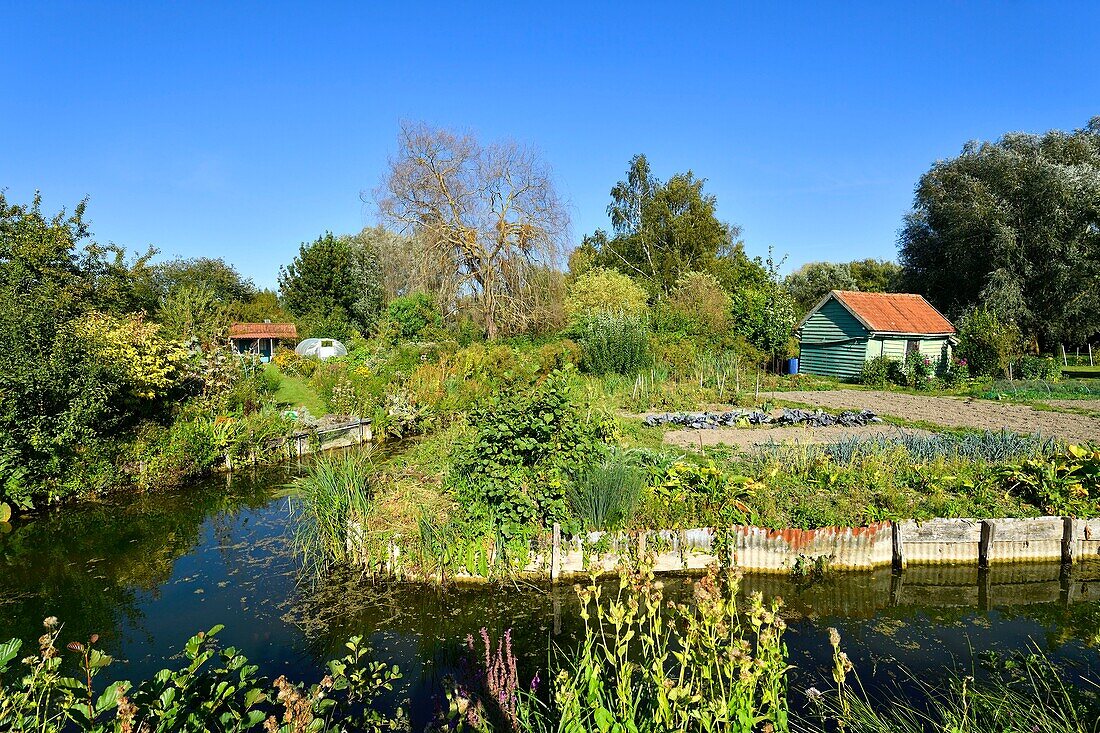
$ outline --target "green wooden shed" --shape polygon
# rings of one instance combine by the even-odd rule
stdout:
[[[797,331],[800,342],[800,371],[811,374],[844,378],[859,377],[865,361],[881,356],[888,356],[903,362],[910,351],[918,351],[932,360],[939,370],[945,367],[951,357],[956,335],[955,327],[937,310],[921,296],[916,294],[878,293],[832,290],[798,324]]]

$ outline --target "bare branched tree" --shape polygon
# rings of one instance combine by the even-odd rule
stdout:
[[[481,145],[475,138],[417,124],[403,124],[400,133],[400,150],[390,161],[388,174],[376,195],[382,215],[404,233],[421,237],[425,245],[425,257],[447,263],[458,279],[460,291],[470,294],[478,304],[486,337],[491,340],[504,333],[522,330],[531,314],[531,289],[539,286],[539,273],[556,266],[568,225],[568,214],[554,186],[550,170],[533,150],[511,142]]]

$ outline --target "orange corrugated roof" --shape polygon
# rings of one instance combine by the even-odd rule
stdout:
[[[297,339],[296,325],[292,323],[235,323],[230,326],[229,333],[229,338],[260,338]]]
[[[957,333],[954,326],[920,294],[880,293],[849,291],[831,291],[833,295],[872,331],[905,334],[938,335]]]

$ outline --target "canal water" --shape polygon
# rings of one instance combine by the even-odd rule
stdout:
[[[270,677],[285,674],[298,681],[316,682],[322,662],[339,654],[350,635],[365,635],[379,660],[399,664],[404,676],[391,704],[403,701],[416,727],[432,714],[443,677],[460,665],[465,637],[485,627],[496,637],[512,628],[524,679],[546,669],[552,648],[570,646],[581,628],[572,587],[519,586],[445,590],[409,585],[376,584],[355,574],[316,583],[301,575],[293,548],[292,499],[286,495],[286,468],[213,479],[204,485],[170,493],[113,498],[97,503],[67,506],[47,516],[0,527],[0,641],[17,636],[31,643],[41,634],[43,617],[56,616],[65,624],[63,642],[99,633],[102,646],[119,660],[106,677],[134,680],[180,662],[175,656],[191,634],[223,623],[222,644],[237,646]],[[746,576],[743,589],[783,597],[789,625],[792,700],[810,686],[824,686],[831,660],[826,628],[836,626],[864,684],[873,689],[904,682],[911,676],[928,681],[952,672],[969,673],[982,665],[1037,651],[1086,669],[1100,667],[1100,583],[1090,581],[1087,567],[1067,577],[1056,567],[1013,568],[988,574],[968,570],[829,575],[814,582]],[[666,579],[666,593],[672,597],[690,597],[691,579]]]

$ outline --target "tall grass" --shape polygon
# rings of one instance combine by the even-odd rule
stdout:
[[[600,375],[612,373],[623,374],[634,374],[650,363],[649,336],[648,322],[644,318],[622,313],[598,312],[589,316],[578,327],[577,339],[582,349],[582,367],[589,373]]]
[[[374,465],[370,451],[359,451],[342,454],[330,454],[321,456],[309,464],[304,475],[297,478],[292,485],[298,496],[298,525],[295,535],[295,543],[306,569],[322,574],[336,565],[348,564],[362,559],[365,532],[363,522],[373,506],[375,494],[373,482]]]
[[[614,456],[606,461],[590,468],[574,481],[569,493],[570,504],[576,517],[590,530],[606,530],[620,528],[631,516],[637,503],[645,478],[642,470],[627,464],[619,457]]]
[[[978,681],[972,676],[956,676],[934,685],[913,677],[904,680],[905,690],[894,696],[870,698],[863,690],[842,653],[836,650],[837,664],[834,669],[835,690],[828,694],[810,693],[818,711],[797,720],[793,729],[802,733],[841,731],[848,733],[924,733],[931,730],[949,733],[1097,733],[1100,729],[1100,707],[1097,703],[1095,680],[1078,680],[1082,685],[1072,685],[1066,680],[1074,673],[1057,665],[1041,653],[1029,654],[1013,668],[1013,673],[997,672],[992,678]],[[1093,688],[1083,690],[1082,684]]]

